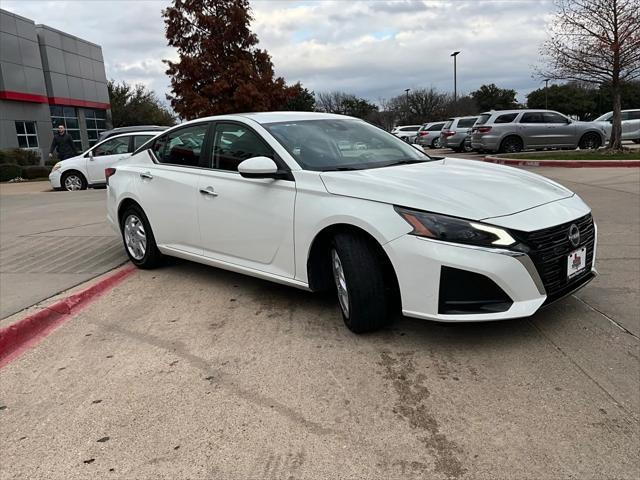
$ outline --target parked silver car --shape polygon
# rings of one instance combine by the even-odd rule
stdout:
[[[405,126],[398,126],[394,127],[391,133],[409,143],[413,143],[421,126],[422,125],[409,125]]]
[[[560,113],[548,110],[526,110],[507,110],[486,112],[480,115],[473,128],[471,145],[474,150],[489,152],[495,151],[512,153],[521,151],[525,149],[566,148],[596,149],[605,144],[608,138],[604,122],[585,122],[575,121]]]
[[[640,143],[640,109],[630,109],[621,111],[622,136],[622,140],[631,140],[636,143]],[[609,112],[595,119],[595,122],[606,122],[605,128],[607,131],[608,136],[610,136],[613,112]]]
[[[472,150],[465,145],[465,140],[471,129],[476,122],[479,116],[468,116],[464,117],[456,117],[448,120],[443,127],[440,136],[440,143],[442,147],[450,148],[457,152],[468,151]]]
[[[418,132],[415,143],[424,146],[434,149],[435,148],[440,148],[440,135],[441,131],[445,124],[445,122],[431,122],[423,124]]]

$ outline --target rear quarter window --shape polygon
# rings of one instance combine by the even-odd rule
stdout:
[[[489,119],[491,116],[491,114],[483,114],[479,116],[478,119],[475,124],[478,125],[482,125],[486,123]]]
[[[475,123],[477,119],[477,117],[472,117],[474,118],[470,118],[460,119],[458,122],[458,128],[468,128],[472,127]]]
[[[453,120],[450,120],[448,121],[444,124],[443,129],[448,129],[452,126],[453,122]]]
[[[430,131],[439,131],[443,129],[444,123],[441,123],[433,125],[427,129]]]

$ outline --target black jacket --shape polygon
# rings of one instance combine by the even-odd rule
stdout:
[[[57,148],[58,155],[61,160],[75,156],[77,153],[73,139],[70,134],[66,132],[62,135],[56,132],[53,139],[50,150],[51,155]]]

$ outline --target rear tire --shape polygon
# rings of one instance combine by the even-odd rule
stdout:
[[[585,133],[580,140],[579,145],[580,150],[593,150],[597,149],[601,146],[602,142],[600,135],[593,132]]]
[[[330,251],[330,260],[340,307],[345,325],[354,333],[363,333],[377,330],[389,323],[392,300],[387,293],[387,287],[382,263],[370,240],[362,236],[346,233],[339,233],[334,237]]]
[[[430,147],[432,149],[437,149],[441,148],[440,143],[440,137],[436,138],[431,142]]]
[[[518,137],[514,136],[510,136],[502,140],[499,150],[500,153],[517,153],[523,151],[523,144],[522,140]]]
[[[161,263],[162,255],[158,249],[152,229],[146,216],[140,207],[132,205],[125,210],[121,216],[120,221],[121,232],[125,250],[131,262],[139,268],[144,269],[151,269],[156,267]]]

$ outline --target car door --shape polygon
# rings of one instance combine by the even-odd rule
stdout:
[[[518,124],[518,131],[523,140],[525,147],[531,147],[546,146],[546,137],[548,133],[546,124],[542,112],[525,112],[522,116]]]
[[[211,168],[203,171],[200,177],[198,201],[198,215],[204,255],[216,260],[292,279],[295,274],[293,243],[293,224],[296,189],[294,180],[254,179],[243,178],[238,172],[238,165],[246,159],[259,156],[266,156],[273,159],[284,169],[285,165],[276,155],[266,141],[255,131],[246,124],[234,122],[220,122],[215,125],[212,141],[213,149],[210,161]]]
[[[86,165],[87,171],[88,181],[93,184],[106,182],[104,170],[111,166],[119,160],[129,155],[129,149],[130,135],[111,138],[97,145],[84,155],[87,159]]]
[[[547,128],[547,132],[545,145],[557,147],[567,147],[576,146],[579,140],[576,136],[576,129],[571,120],[564,116],[554,112],[544,112],[543,117]]]
[[[199,177],[205,160],[210,156],[207,136],[211,123],[201,122],[174,129],[155,139],[146,151],[138,153],[150,155],[153,162],[141,164],[136,182],[136,190],[143,208],[148,218],[159,246],[171,249],[175,252],[182,252],[198,255],[202,255],[197,209]]]

